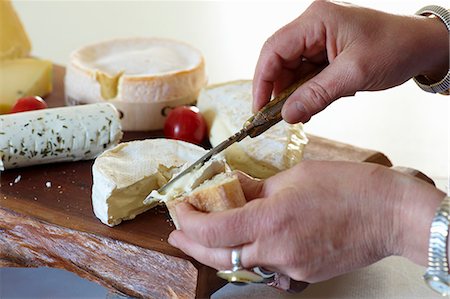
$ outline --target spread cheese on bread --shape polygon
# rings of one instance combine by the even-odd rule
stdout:
[[[152,191],[143,203],[150,203],[155,200],[153,199],[157,199],[161,202],[167,202],[184,195],[191,193],[194,189],[198,187],[206,181],[218,174],[230,170],[223,158],[219,155],[218,157],[214,157],[203,165],[197,169],[195,169],[175,181],[170,185],[168,190],[166,190],[164,194],[160,194],[157,190]],[[184,167],[180,168],[178,172],[174,174],[172,178],[174,178],[187,167],[191,165],[186,164]]]
[[[200,211],[207,212],[217,212],[240,207],[246,204],[246,200],[237,175],[233,172],[223,172],[225,173],[220,173],[205,181],[190,192],[180,197],[174,198],[165,202],[171,217],[177,229],[181,228],[180,227],[175,207],[181,202],[186,202],[192,205]]]
[[[147,140],[126,142],[106,151],[96,159],[92,169],[93,173],[92,202],[95,215],[104,223],[110,226],[114,226],[125,220],[133,219],[139,214],[145,212],[159,203],[158,199],[149,200],[144,204],[144,199],[152,192],[168,182],[184,165],[193,163],[207,152],[204,149],[196,145],[181,141],[165,139],[149,139]]]
[[[115,105],[123,114],[122,123],[124,130],[155,130],[163,127],[165,117],[163,108],[189,104],[195,102],[199,92],[206,82],[204,59],[199,51],[184,43],[168,39],[152,38],[121,38],[102,42],[82,47],[71,54],[70,62],[68,66],[65,80],[66,102],[70,105],[107,101]]]
[[[291,125],[282,121],[259,136],[254,138],[247,138],[231,146],[224,151],[227,163],[234,169],[238,169],[256,178],[266,178],[291,167],[301,161],[303,148],[307,142],[307,137],[303,130],[302,124]],[[240,130],[244,124],[253,114],[251,110],[252,104],[252,81],[234,81],[222,84],[209,86],[200,93],[197,105],[207,122],[209,130],[210,143],[215,146]]]

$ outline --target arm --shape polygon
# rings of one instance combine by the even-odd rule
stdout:
[[[439,19],[417,16],[399,16],[355,6],[324,1],[315,1],[302,15],[278,31],[266,41],[263,47],[255,70],[253,91],[255,112],[268,102],[272,93],[277,93],[298,79],[305,70],[319,64],[329,64],[322,72],[298,89],[283,106],[282,116],[288,123],[307,122],[311,116],[324,109],[335,100],[341,97],[353,95],[358,91],[367,90],[382,90],[401,84],[414,76],[423,75],[438,81],[445,75],[449,67],[449,36],[446,27]]]

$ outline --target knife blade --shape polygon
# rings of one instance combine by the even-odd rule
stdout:
[[[310,72],[305,75],[298,81],[284,90],[270,101],[254,115],[245,122],[243,128],[238,132],[216,146],[183,171],[170,180],[169,182],[156,191],[160,194],[163,195],[168,188],[175,182],[185,175],[189,173],[195,169],[199,168],[203,165],[215,155],[221,152],[233,144],[242,140],[249,135],[252,138],[258,136],[280,121],[282,120],[281,111],[284,104],[289,97],[297,88],[320,72],[324,67],[319,67]]]

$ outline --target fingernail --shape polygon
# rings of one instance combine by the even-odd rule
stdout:
[[[285,121],[289,123],[296,123],[301,122],[299,121],[305,122],[307,113],[304,104],[298,101],[293,101],[295,102],[289,102],[285,104],[282,110],[282,116]]]

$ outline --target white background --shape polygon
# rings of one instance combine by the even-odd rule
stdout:
[[[294,19],[306,9],[310,1],[268,2],[248,1],[224,2],[116,1],[47,1],[13,1],[33,44],[33,55],[50,60],[63,65],[67,64],[70,52],[81,45],[115,37],[142,36],[152,36],[173,38],[187,42],[201,50],[205,57],[209,82],[213,83],[238,79],[248,79],[252,78],[259,51],[265,40],[280,27]],[[340,100],[312,119],[306,126],[307,132],[362,147],[378,150],[387,155],[394,164],[416,168],[436,179],[441,189],[448,190],[450,117],[450,97],[427,94],[410,81],[400,86],[383,92],[362,92],[353,97]],[[430,4],[448,5],[447,1],[358,1],[352,3],[398,14],[412,14],[421,7]]]

